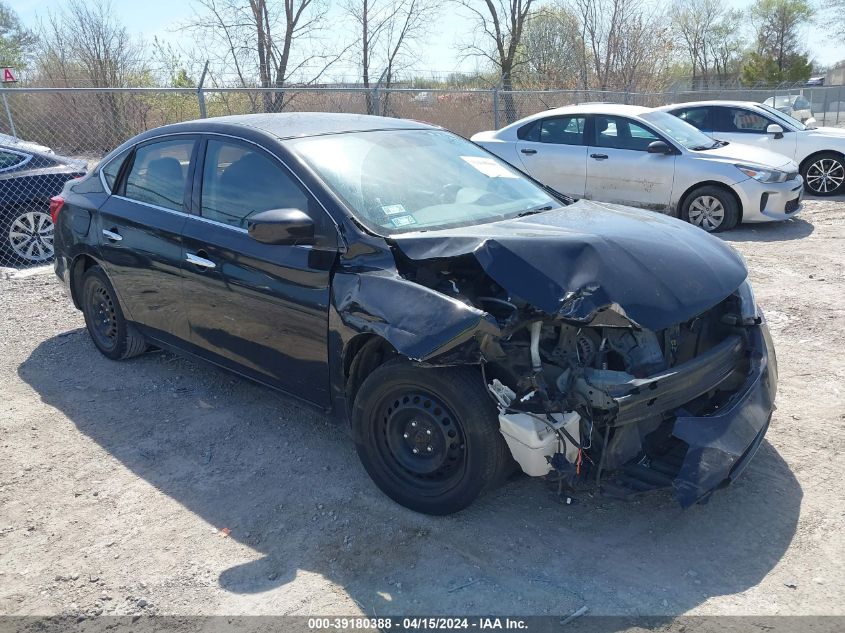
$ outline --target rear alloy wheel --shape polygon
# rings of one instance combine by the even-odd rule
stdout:
[[[840,156],[834,153],[822,153],[812,158],[805,166],[802,174],[807,188],[812,195],[823,196],[830,196],[845,192],[845,160]]]
[[[81,282],[81,303],[87,329],[95,345],[102,354],[113,360],[126,359],[143,353],[147,347],[146,341],[133,324],[125,319],[114,290],[104,271],[98,266],[93,266],[85,272]]]
[[[732,196],[721,188],[712,186],[704,186],[693,191],[687,198],[682,210],[682,219],[709,232],[718,232],[731,229],[738,223],[739,214],[736,202]]]
[[[358,392],[353,409],[353,432],[359,457],[371,477],[380,489],[398,503],[418,512],[441,515],[460,511],[486,490],[500,482],[508,472],[511,460],[507,447],[500,432],[496,408],[485,392],[479,375],[467,368],[423,368],[403,359],[396,359],[379,367],[368,376]]]
[[[5,223],[2,236],[6,244],[6,258],[11,264],[28,265],[47,262],[53,259],[54,253],[53,239],[54,227],[49,213],[42,211],[28,209],[15,211],[9,220]]]

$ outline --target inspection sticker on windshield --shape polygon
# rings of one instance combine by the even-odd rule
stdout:
[[[416,224],[416,221],[413,215],[405,215],[401,216],[396,216],[389,218],[394,226],[395,227],[402,227],[410,225]]]
[[[391,204],[381,206],[381,210],[388,216],[408,214],[406,210],[402,204]]]
[[[488,157],[468,156],[461,156],[459,157],[480,172],[490,177],[515,178],[519,177],[507,169],[493,159]]]

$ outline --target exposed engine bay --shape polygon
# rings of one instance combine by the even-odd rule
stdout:
[[[472,256],[417,261],[397,257],[399,273],[405,278],[472,306],[494,317],[501,334],[480,333],[481,364],[484,380],[499,409],[500,429],[518,465],[530,476],[546,476],[564,494],[573,495],[579,491],[598,489],[623,496],[652,489],[670,487],[681,469],[689,445],[672,434],[677,416],[708,416],[724,407],[744,384],[750,371],[748,329],[760,323],[743,308],[740,293],[735,293],[697,316],[654,332],[631,319],[620,306],[611,304],[590,313],[588,318],[567,316],[566,307],[581,299],[576,292],[561,298],[562,309],[554,316],[512,295],[487,275]],[[587,296],[593,289],[588,286],[580,293]],[[685,505],[696,500],[691,497],[681,502]]]

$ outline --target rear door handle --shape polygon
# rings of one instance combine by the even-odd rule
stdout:
[[[590,154],[590,157],[597,160],[604,160],[608,158],[608,154],[604,154],[592,153],[594,154]]]
[[[525,148],[520,150],[522,154],[532,155],[537,153],[537,151],[538,150]]]
[[[199,255],[191,253],[186,253],[186,261],[197,266],[202,268],[211,269],[216,268],[216,264],[214,262],[199,256]]]
[[[113,242],[118,242],[122,241],[123,237],[119,233],[115,231],[103,229],[102,233],[104,237]]]

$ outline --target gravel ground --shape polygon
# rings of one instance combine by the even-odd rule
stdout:
[[[98,354],[52,273],[0,280],[3,315],[0,332],[0,614],[394,614],[419,613],[568,614],[586,604],[592,614],[834,614],[845,615],[845,501],[841,485],[845,464],[845,276],[845,201],[812,200],[800,217],[782,224],[742,227],[725,237],[746,256],[759,302],[768,313],[779,357],[780,388],[770,433],[743,478],[706,504],[683,511],[661,494],[630,503],[589,497],[573,507],[560,504],[539,481],[519,477],[458,515],[442,518],[422,516],[399,507],[378,492],[360,465],[345,430],[285,397],[215,369],[165,353],[152,353],[125,363],[110,362]]]

